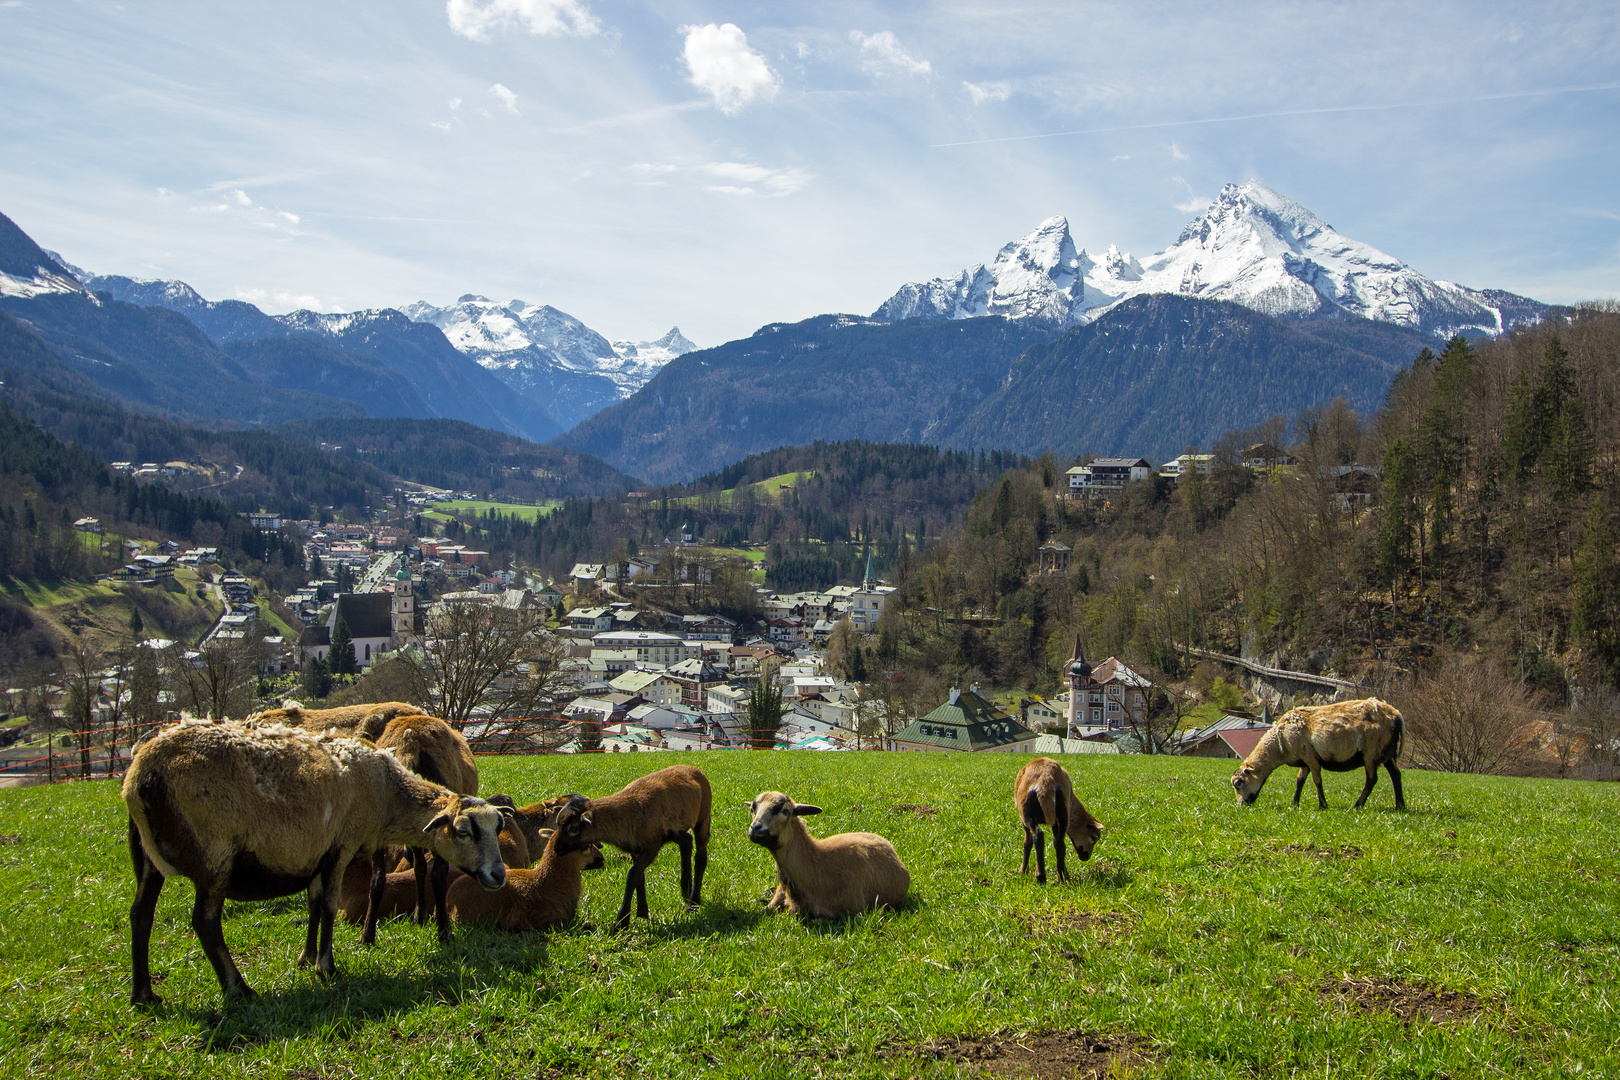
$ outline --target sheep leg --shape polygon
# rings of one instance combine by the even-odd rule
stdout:
[[[1366,775],[1364,788],[1352,809],[1359,810],[1363,808],[1366,801],[1376,784],[1378,772],[1378,766],[1376,762],[1371,760],[1367,762],[1365,771]]]
[[[221,985],[223,995],[227,998],[235,996],[250,998],[256,994],[242,977],[225,943],[221,925],[224,900],[224,882],[198,882],[196,884],[196,899],[193,910],[192,925]]]
[[[1395,794],[1395,808],[1399,810],[1405,810],[1406,806],[1403,795],[1401,773],[1393,760],[1388,762],[1384,766],[1389,775]]]
[[[132,967],[131,1005],[160,1004],[162,1000],[152,989],[149,965],[149,946],[156,905],[164,882],[163,875],[146,855],[140,841],[138,830],[132,820],[129,827],[129,845],[137,879],[137,886],[130,914]]]
[[[319,898],[320,940],[316,968],[318,975],[324,979],[329,979],[337,975],[333,950],[334,926],[336,911],[340,902],[342,868],[347,866],[348,859],[339,857],[339,852],[331,852],[316,879],[319,884]],[[310,918],[316,918],[313,910]]]
[[[1319,763],[1313,762],[1310,767],[1318,796],[1319,809],[1327,809],[1328,807],[1323,786],[1321,771]]]
[[[695,851],[694,858],[694,871],[690,902],[694,908],[700,905],[701,890],[708,860],[708,833],[705,825],[700,823],[699,827],[693,830]]]
[[[1310,771],[1308,766],[1302,764],[1297,778],[1296,791],[1293,800],[1293,805],[1298,808],[1304,787]]]
[[[449,881],[449,862],[436,856],[433,860],[430,874],[436,916],[438,940],[442,944],[449,943],[453,938],[447,903],[447,893]]]
[[[614,930],[622,930],[628,928],[633,897],[639,900],[637,914],[643,918],[649,918],[648,910],[645,898],[645,870],[656,855],[656,850],[650,855],[642,851],[632,852],[632,865],[627,875],[622,903],[613,923]]]
[[[1027,874],[1029,863],[1030,854],[1035,841],[1035,832],[1026,824],[1024,828],[1024,837],[1023,858],[1020,873]]]
[[[1045,835],[1038,826],[1035,830],[1035,849],[1037,861],[1037,875],[1036,880],[1038,884],[1045,884],[1047,879],[1045,865]]]
[[[306,939],[304,947],[296,962],[297,966],[302,967],[316,963],[318,958],[318,935],[322,905],[320,897],[320,877],[318,873],[311,881],[306,891],[307,911]]]
[[[411,851],[412,867],[414,873],[417,895],[415,914],[415,920],[418,925],[426,925],[430,914],[427,888],[429,876],[429,867],[425,850],[412,848]]]
[[[1068,880],[1065,846],[1068,826],[1068,811],[1067,798],[1063,792],[1059,791],[1055,809],[1056,822],[1053,826],[1053,837],[1057,867],[1057,873],[1060,883]]]
[[[377,923],[380,915],[380,909],[386,885],[387,869],[383,851],[374,855],[372,864],[373,869],[368,902],[361,941],[363,945],[369,946],[375,943]]]
[[[690,833],[683,832],[673,837],[680,850],[681,864],[681,895],[683,900],[689,908],[697,906],[692,896],[692,852],[693,842]]]

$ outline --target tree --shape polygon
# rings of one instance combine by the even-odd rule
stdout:
[[[132,637],[138,639],[144,628],[144,624],[139,609],[132,606],[130,612],[128,623],[129,632]]]
[[[556,718],[558,700],[566,691],[562,668],[563,651],[559,642],[545,629],[543,608],[509,608],[496,604],[461,602],[441,605],[430,615],[421,651],[404,654],[404,659],[417,667],[434,713],[461,731],[476,717],[488,722],[479,737],[510,742],[515,738],[554,734],[560,724]]]
[[[1537,703],[1529,688],[1511,679],[1483,657],[1449,653],[1430,674],[1421,675],[1400,702],[1413,761],[1424,767],[1462,773],[1497,773],[1523,759],[1527,753],[1525,726],[1538,715]]]
[[[309,656],[300,674],[300,690],[305,697],[318,700],[324,699],[332,693],[333,682],[330,666],[326,658],[318,656]]]
[[[345,620],[339,617],[332,632],[329,651],[329,665],[331,673],[335,676],[358,674],[358,666],[351,633]]]
[[[251,689],[256,681],[263,658],[262,637],[255,634],[239,639],[215,638],[203,644],[195,654],[187,654],[177,646],[168,651],[168,681],[174,686],[181,708],[200,718],[221,719],[246,716],[251,703]]]
[[[309,561],[308,572],[311,580],[321,580],[324,576],[324,567],[321,559],[318,554],[311,554]]]
[[[1602,502],[1595,502],[1588,514],[1585,531],[1575,561],[1573,631],[1589,645],[1612,685],[1620,686],[1620,557],[1617,552],[1620,542],[1608,511]]]
[[[784,713],[783,694],[779,685],[773,684],[768,671],[762,668],[749,695],[747,705],[747,726],[750,749],[775,749],[777,735]]]
[[[1140,715],[1126,707],[1123,716],[1124,726],[1143,754],[1168,754],[1174,752],[1175,736],[1183,720],[1197,705],[1196,697],[1188,690],[1179,688],[1162,672],[1146,668],[1144,672],[1154,685],[1149,698]],[[1222,685],[1222,680],[1216,679],[1216,686]]]
[[[132,727],[132,743],[160,725],[166,716],[162,701],[162,678],[157,649],[138,644],[133,653],[128,683],[129,691],[128,713]]]

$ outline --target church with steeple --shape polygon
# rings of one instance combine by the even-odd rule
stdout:
[[[876,632],[876,626],[888,597],[896,591],[894,587],[885,585],[873,577],[872,556],[869,552],[862,588],[851,593],[848,614],[854,629],[862,634]]]

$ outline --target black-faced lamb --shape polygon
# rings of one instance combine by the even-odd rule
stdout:
[[[1231,780],[1238,800],[1245,805],[1253,804],[1270,774],[1280,766],[1300,766],[1292,805],[1298,806],[1307,776],[1314,777],[1320,809],[1327,809],[1320,770],[1342,772],[1364,767],[1365,785],[1353,808],[1361,809],[1375,786],[1380,765],[1387,770],[1394,790],[1395,808],[1405,810],[1401,774],[1397,764],[1404,742],[1404,719],[1398,710],[1376,698],[1294,708],[1267,730]]]
[[[819,806],[798,804],[781,792],[763,792],[750,803],[752,818],[748,838],[771,851],[776,863],[778,884],[766,910],[783,909],[808,918],[832,919],[878,907],[898,907],[909,889],[910,875],[889,840],[872,833],[845,833],[818,840],[810,835],[800,818],[822,812]]]
[[[1016,775],[1014,787],[1014,802],[1021,816],[1024,832],[1022,873],[1027,873],[1031,848],[1035,849],[1037,864],[1037,883],[1046,883],[1045,840],[1040,828],[1043,824],[1052,827],[1058,879],[1067,880],[1065,837],[1069,838],[1082,861],[1089,860],[1104,828],[1074,795],[1071,780],[1066,770],[1053,759],[1042,757],[1028,762]]]
[[[547,842],[538,865],[532,869],[509,869],[505,885],[496,892],[481,891],[472,880],[464,877],[452,883],[446,900],[452,917],[457,924],[487,923],[511,932],[545,929],[573,921],[583,890],[582,870],[601,868],[605,863],[600,847],[581,841],[584,825],[582,817],[576,816],[557,830],[547,830]]]
[[[357,857],[375,857],[390,845],[427,843],[436,856],[474,876],[483,887],[497,890],[506,880],[496,838],[504,821],[501,810],[480,799],[459,795],[410,773],[391,756],[359,740],[321,737],[286,727],[188,721],[160,731],[136,751],[121,788],[129,814],[129,845],[138,885],[131,911],[132,1003],[157,1003],[149,971],[149,945],[155,907],[165,878],[178,874],[191,878],[197,891],[191,923],[227,997],[252,995],[224,941],[220,920],[225,900],[265,900],[305,890],[310,915],[300,964],[314,963],[323,978],[335,974],[331,938],[343,871]]]
[[[580,822],[580,843],[609,844],[630,854],[633,862],[627,875],[622,903],[613,923],[616,930],[628,926],[633,895],[639,918],[649,918],[645,887],[645,872],[665,844],[677,843],[681,856],[681,895],[689,909],[698,907],[707,862],[712,810],[711,788],[705,775],[695,767],[677,764],[633,781],[618,792],[595,800],[572,795],[556,816],[557,829],[569,828],[576,817]]]

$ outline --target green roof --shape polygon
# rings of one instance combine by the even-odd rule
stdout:
[[[992,749],[1012,743],[1037,738],[1036,734],[975,690],[953,691],[952,698],[919,720],[915,720],[893,737],[897,741],[968,751]]]

